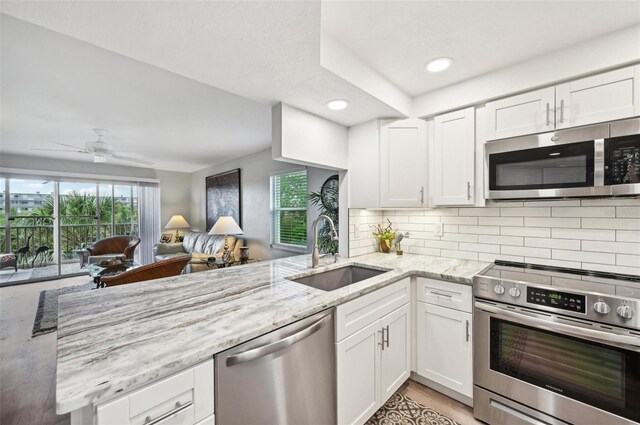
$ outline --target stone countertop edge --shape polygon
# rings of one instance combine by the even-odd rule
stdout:
[[[338,305],[410,276],[426,277],[470,285],[474,276],[488,267],[491,263],[412,254],[398,255],[375,253],[341,260],[337,263],[311,269],[309,254],[255,263],[238,267],[214,270],[122,286],[60,296],[57,354],[56,410],[59,415],[91,405],[104,402],[190,367],[232,347],[318,312]],[[390,271],[329,293],[288,280],[345,266],[350,264],[362,265]]]

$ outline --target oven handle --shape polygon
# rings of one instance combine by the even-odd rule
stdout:
[[[615,334],[594,330],[582,328],[535,317],[531,315],[519,313],[477,301],[474,306],[478,309],[492,314],[498,318],[515,320],[522,324],[545,330],[560,332],[575,337],[584,338],[620,346],[633,347],[636,352],[640,347],[640,338],[636,337]]]

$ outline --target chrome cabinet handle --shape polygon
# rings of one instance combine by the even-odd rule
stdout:
[[[388,325],[385,327],[386,331],[386,345],[388,349],[389,346],[389,325]]]
[[[471,200],[471,187],[470,182],[467,182],[467,200]]]
[[[561,99],[560,106],[560,116],[559,123],[563,123],[564,121],[564,99]]]
[[[378,331],[382,335],[381,338],[381,342],[377,344],[380,345],[381,345],[382,349],[383,352],[385,348],[385,335],[384,328],[382,328],[382,329]]]
[[[420,200],[421,204],[424,204],[424,187],[421,187],[420,192]]]
[[[437,291],[430,291],[430,293],[435,295],[442,296],[450,298],[454,297],[453,296],[453,294],[444,293]]]
[[[274,353],[292,345],[311,335],[323,327],[328,319],[331,317],[331,313],[329,313],[307,327],[300,331],[278,341],[259,347],[245,351],[227,358],[225,363],[228,367],[253,360]]]
[[[182,405],[178,400],[175,405],[175,408],[168,412],[154,419],[150,416],[146,416],[144,424],[147,425],[153,425],[158,423],[186,409],[192,405],[192,402],[190,401]]]
[[[550,126],[550,103],[546,103],[546,126]]]
[[[470,325],[469,320],[466,320],[466,342],[470,341],[469,340],[470,335],[469,332],[469,327]]]

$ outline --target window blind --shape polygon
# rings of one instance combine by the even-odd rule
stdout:
[[[306,248],[307,234],[307,174],[305,170],[280,174],[271,176],[271,243]]]

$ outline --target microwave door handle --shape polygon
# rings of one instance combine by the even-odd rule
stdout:
[[[549,320],[548,318],[542,319],[531,315],[505,309],[477,301],[475,301],[475,307],[483,311],[493,314],[496,318],[515,321],[522,324],[544,330],[556,332],[584,339],[589,339],[595,341],[623,347],[623,348],[630,348],[634,351],[640,351],[640,339],[636,337],[614,334],[590,329],[586,329]]]

